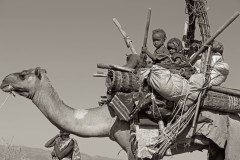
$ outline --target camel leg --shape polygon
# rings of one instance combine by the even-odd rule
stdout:
[[[219,149],[219,151],[218,151],[214,160],[224,160],[225,158],[225,150],[223,149]]]
[[[208,154],[208,160],[224,160],[225,158],[225,150],[221,148],[219,148],[216,144],[212,142],[212,144],[211,142],[209,147]]]
[[[224,160],[225,158],[225,150],[224,149],[220,149],[213,155],[209,154],[208,159],[209,160]]]
[[[135,160],[135,158],[132,152],[130,140],[130,130],[129,123],[122,121],[121,121],[117,119],[114,124],[111,130],[111,135],[113,135],[113,139],[112,140],[116,141],[122,148],[127,154],[128,158],[128,160]]]
[[[128,158],[128,160],[135,160],[135,158],[132,152],[131,147],[131,143],[129,141],[130,137],[130,133],[128,129],[128,132],[127,130],[125,131],[120,131],[115,134],[115,139],[116,141],[122,148],[127,154]]]

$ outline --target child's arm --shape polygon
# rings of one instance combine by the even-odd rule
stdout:
[[[59,137],[59,134],[58,134],[52,138],[48,141],[46,142],[45,147],[48,148],[52,147],[56,144],[55,139]]]
[[[156,60],[156,56],[149,52],[147,48],[148,47],[144,47],[143,45],[141,53],[143,54],[147,54],[150,59],[151,57],[152,61],[154,61]]]

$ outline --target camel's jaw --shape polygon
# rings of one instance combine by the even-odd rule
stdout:
[[[0,89],[4,92],[12,92],[13,90],[13,89],[11,85],[2,83],[0,87]]]
[[[28,97],[29,94],[28,90],[21,87],[17,85],[7,81],[5,78],[0,86],[0,89],[4,92],[9,93],[13,92],[19,95],[23,96]]]
[[[11,86],[13,85],[5,84],[1,83],[3,84],[0,86],[0,89],[4,92],[9,93],[13,92],[20,95],[25,96],[27,97],[28,95],[28,91],[24,89],[20,88],[15,88]]]

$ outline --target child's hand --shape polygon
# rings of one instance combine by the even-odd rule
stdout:
[[[147,53],[148,49],[146,46],[143,46],[141,52],[142,53]]]
[[[181,57],[180,59],[179,57],[175,59],[175,64],[180,64],[181,62]]]

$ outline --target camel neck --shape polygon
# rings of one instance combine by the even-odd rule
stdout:
[[[41,82],[35,86],[35,93],[34,91],[32,100],[35,105],[44,105],[48,107],[55,108],[55,109],[58,108],[62,107],[67,108],[71,108],[67,106],[66,106],[60,98],[58,94],[53,87],[48,77],[44,76],[43,75]]]
[[[34,95],[32,99],[33,102],[51,123],[60,129],[63,129],[69,132],[82,137],[105,137],[109,136],[110,129],[116,119],[111,115],[107,106],[87,109],[78,109],[72,108],[64,104],[50,83],[45,83],[38,86]]]
[[[48,106],[48,109],[50,106],[53,110],[55,107],[59,107],[58,108],[63,105],[64,105],[62,101],[59,97],[57,93],[51,85],[52,84],[45,83],[44,84],[40,84],[42,85],[38,87],[41,89],[37,89],[32,99],[33,103],[38,106]]]
[[[61,129],[64,128],[68,130],[70,130],[70,126],[67,125],[70,117],[73,115],[73,108],[71,108],[63,103],[63,102],[59,97],[57,93],[49,82],[47,80],[47,82],[40,84],[37,88],[32,99],[33,102],[46,117],[56,126]]]

